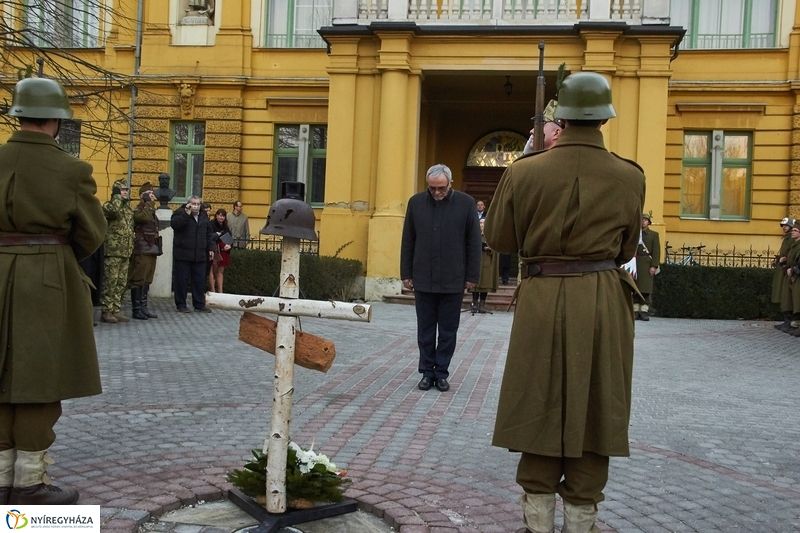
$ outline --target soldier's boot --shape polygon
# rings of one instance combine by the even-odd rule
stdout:
[[[486,303],[487,293],[480,293],[479,296],[480,299],[478,307],[478,313],[484,314],[487,313]]]
[[[13,487],[9,496],[9,504],[38,505],[71,505],[76,503],[79,497],[78,491],[74,489],[52,485],[47,474],[47,466],[53,463],[46,450],[33,452],[17,450],[14,468],[14,478]]]
[[[16,458],[15,449],[0,450],[0,505],[7,505],[10,493],[13,485],[15,458]]]
[[[791,327],[791,312],[783,312],[783,321],[780,323],[773,326],[780,331],[785,331]]]
[[[113,323],[118,323],[119,321],[114,315],[111,311],[105,310],[104,309],[101,315],[101,320],[102,322]]]
[[[789,334],[793,334],[793,332],[798,330],[799,328],[800,330],[800,321],[796,320],[791,320],[788,327],[786,328],[781,329],[781,332],[782,331]]]
[[[144,313],[143,306],[143,297],[142,295],[143,291],[143,287],[133,287],[131,289],[132,315],[134,319],[143,320],[147,320],[148,316]]]
[[[790,334],[795,337],[800,337],[800,327],[796,328],[794,328],[789,331]]]
[[[528,531],[534,533],[554,533],[555,507],[555,494],[532,494],[524,493],[521,498],[524,516],[524,522]]]
[[[635,320],[639,320],[641,319],[640,308],[640,304],[636,303],[633,303],[634,318]]]
[[[640,307],[640,320],[644,321],[648,321],[650,320],[649,315],[649,305],[643,303]]]
[[[149,289],[150,285],[149,284],[142,286],[142,306],[144,314],[146,315],[148,319],[158,318],[158,315],[149,311],[148,304],[148,297]]]
[[[597,514],[597,508],[595,504],[581,505],[575,505],[568,502],[564,501],[564,526],[561,533],[601,533],[595,522]]]
[[[125,315],[124,314],[121,310],[118,310],[113,312],[114,317],[119,321],[117,322],[129,322],[130,318]]]

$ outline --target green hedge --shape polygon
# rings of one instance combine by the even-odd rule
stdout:
[[[761,268],[710,267],[696,266],[662,265],[660,274],[656,276],[653,294],[653,308],[657,316],[681,318],[732,319],[750,319],[777,318],[779,314],[778,306],[770,302],[771,286],[773,270]]]
[[[301,297],[306,299],[347,301],[362,295],[354,294],[354,283],[363,271],[361,263],[356,260],[303,254],[300,259],[300,285]],[[280,253],[257,250],[233,249],[231,257],[231,264],[225,271],[224,289],[226,293],[235,294],[267,296],[278,295],[277,288],[279,280],[281,261]]]

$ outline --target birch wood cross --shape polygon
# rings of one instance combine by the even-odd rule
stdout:
[[[214,308],[278,314],[276,340],[273,403],[270,432],[264,442],[263,451],[267,452],[267,469],[266,492],[267,511],[271,513],[284,513],[286,509],[286,465],[288,450],[292,402],[296,325],[298,316],[302,316],[368,322],[371,318],[371,307],[366,304],[354,304],[345,302],[305,300],[299,299],[299,239],[284,236],[282,242],[282,253],[279,297],[248,296],[214,293],[207,293],[206,303]]]

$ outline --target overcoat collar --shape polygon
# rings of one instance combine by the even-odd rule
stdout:
[[[44,133],[31,131],[19,130],[14,132],[7,142],[15,142],[32,143],[50,145],[59,149],[62,149],[55,140],[54,138]]]
[[[592,127],[578,126],[570,125],[562,131],[557,142],[553,148],[569,145],[578,145],[591,146],[605,150],[605,147],[602,134],[599,129]]]

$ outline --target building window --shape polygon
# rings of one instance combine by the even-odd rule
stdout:
[[[750,216],[750,188],[752,169],[752,135],[748,132],[714,130],[709,132],[685,132],[684,137],[683,168],[681,187],[681,218],[699,218],[717,220],[748,220]]]
[[[327,125],[315,125],[301,124],[299,125],[280,125],[276,127],[275,144],[275,167],[273,193],[273,198],[277,200],[282,183],[288,181],[299,181],[305,183],[306,201],[316,207],[321,207],[324,201],[325,176],[327,141]]]
[[[687,32],[681,44],[682,49],[701,49],[768,48],[776,46],[776,24],[778,9],[778,0],[722,0],[672,0],[670,4],[671,24],[686,28]]]
[[[267,0],[266,10],[267,18],[265,46],[273,48],[325,48],[325,43],[316,31],[321,27],[332,24],[332,0]]]
[[[102,0],[25,0],[26,12],[26,33],[30,40],[28,44],[32,46],[47,48],[92,48],[100,46],[100,12]]]
[[[64,151],[77,158],[80,156],[81,136],[81,120],[62,119],[60,128],[57,139],[58,144]]]
[[[182,201],[194,195],[202,197],[203,185],[205,137],[205,124],[201,122],[173,122],[172,127],[170,154],[170,172],[171,180],[170,187],[176,191],[175,200]]]

